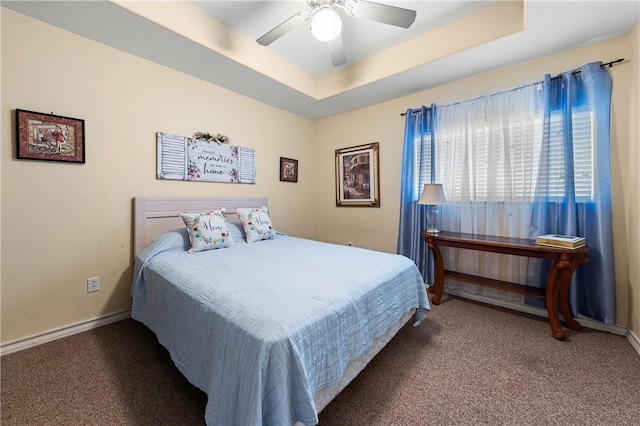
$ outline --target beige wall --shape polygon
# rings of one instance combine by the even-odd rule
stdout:
[[[639,113],[638,26],[631,35],[446,85],[313,123],[202,81],[55,28],[6,9],[1,9],[2,62],[0,66],[2,141],[0,152],[1,194],[1,324],[4,344],[130,308],[131,260],[131,198],[137,195],[236,196],[268,195],[276,227],[290,234],[343,244],[350,241],[359,246],[391,252],[396,250],[402,142],[405,119],[399,115],[409,107],[466,98],[539,79],[545,73],[555,74],[591,61],[630,57],[631,61],[610,69],[614,80],[612,131],[612,167],[618,310],[618,323],[629,324],[636,336],[640,336],[640,192]],[[159,181],[155,179],[155,132],[160,131],[188,135],[198,130],[223,133],[231,137],[233,143],[257,149],[257,185]],[[14,123],[16,107],[86,119],[87,163],[82,165],[15,160]],[[335,149],[378,141],[380,145],[381,208],[335,208]],[[278,182],[278,158],[283,155],[301,161],[298,184]],[[101,276],[101,292],[86,294],[86,277]]]
[[[628,228],[629,283],[628,303],[629,317],[629,330],[640,340],[640,62],[640,25],[638,23],[630,35],[630,61],[631,68],[629,98],[630,96],[629,121],[629,172],[628,185],[629,191],[627,195],[629,202],[628,216],[627,220]]]
[[[316,160],[316,179],[320,182],[334,182],[334,149],[378,141],[380,145],[381,205],[380,209],[335,207],[335,192],[332,184],[316,187],[315,211],[320,220],[314,221],[314,235],[317,239],[342,244],[351,241],[356,245],[391,252],[396,252],[399,211],[400,174],[404,125],[404,118],[399,115],[407,109],[433,103],[443,103],[468,98],[541,79],[545,73],[556,74],[593,61],[630,57],[630,38],[626,36],[605,42],[433,88],[419,93],[326,119],[317,122],[317,135],[314,147]],[[628,271],[626,219],[638,221],[637,205],[633,218],[629,213],[629,196],[627,190],[631,183],[627,179],[629,168],[628,159],[630,146],[638,143],[637,134],[632,141],[629,136],[629,93],[631,65],[627,62],[610,69],[614,82],[612,113],[612,128],[611,151],[617,291],[617,320],[626,325],[631,307],[628,301]],[[632,188],[638,189],[637,175]],[[639,309],[636,301],[635,310]]]
[[[314,123],[197,79],[77,36],[3,8],[2,13],[2,88],[1,111],[2,122],[1,173],[2,209],[2,291],[1,320],[3,344],[109,314],[130,309],[132,214],[132,198],[137,195],[232,196],[268,196],[275,226],[284,232],[304,237],[312,237],[313,151]],[[156,154],[155,135],[157,131],[186,135],[199,131],[219,132],[229,136],[234,144],[254,148],[257,156],[257,184],[251,185],[156,180]],[[14,124],[16,108],[56,114],[85,119],[86,165],[15,160]],[[279,156],[299,159],[299,183],[279,182]],[[101,277],[101,291],[89,295],[86,291],[86,279],[93,276]]]

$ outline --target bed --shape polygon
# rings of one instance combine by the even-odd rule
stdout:
[[[132,317],[152,330],[184,376],[208,395],[205,419],[208,425],[312,425],[318,423],[318,413],[346,386],[408,321],[419,326],[430,308],[422,278],[413,262],[402,256],[302,239],[276,232],[269,238],[248,243],[252,230],[246,227],[246,211],[268,206],[266,198],[183,198],[135,197],[134,202],[134,247],[135,263],[132,290]],[[223,210],[234,245],[191,253],[190,229],[180,217],[181,212],[207,212]]]

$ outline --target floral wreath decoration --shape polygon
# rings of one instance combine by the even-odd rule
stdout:
[[[207,132],[195,132],[192,136],[193,139],[202,140],[209,142],[213,142],[219,144],[217,145],[224,144],[229,144],[231,139],[227,136],[218,133],[218,134],[213,135]]]

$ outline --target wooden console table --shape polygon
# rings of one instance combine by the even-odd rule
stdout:
[[[435,284],[429,287],[429,292],[434,294],[431,300],[434,305],[440,304],[446,278],[511,292],[546,300],[549,324],[554,338],[565,341],[566,335],[559,324],[559,309],[563,316],[567,327],[572,330],[577,330],[581,328],[580,324],[572,318],[569,307],[568,296],[571,277],[577,267],[581,264],[589,261],[587,254],[589,250],[587,246],[575,249],[566,249],[537,245],[535,240],[470,234],[450,232],[441,232],[437,235],[432,235],[422,232],[429,249],[434,253],[435,273]],[[551,259],[553,263],[549,272],[546,289],[537,288],[448,270],[444,269],[440,246],[529,257]]]

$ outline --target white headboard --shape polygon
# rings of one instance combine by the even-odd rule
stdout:
[[[223,208],[227,209],[227,217],[231,220],[235,219],[235,208],[248,208],[268,206],[266,197],[240,198],[209,198],[165,197],[136,197],[133,199],[134,205],[134,230],[133,253],[134,257],[156,238],[160,234],[185,225],[179,216],[180,212],[205,212]]]

